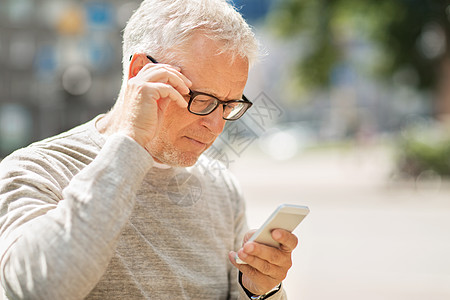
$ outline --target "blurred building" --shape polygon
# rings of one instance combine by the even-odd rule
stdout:
[[[125,1],[121,0],[105,1],[35,0],[1,0],[0,5],[0,156],[4,156],[13,150],[34,141],[60,132],[83,122],[102,112],[107,111],[114,102],[120,86],[121,76],[121,31],[132,12],[138,6],[140,1]]]

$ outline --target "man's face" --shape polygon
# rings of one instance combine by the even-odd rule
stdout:
[[[194,115],[187,110],[171,102],[165,112],[161,129],[151,143],[149,149],[151,154],[157,161],[174,166],[190,166],[194,164],[202,153],[211,146],[214,141],[223,130],[226,122],[222,117],[223,107],[221,105],[209,115],[203,116]],[[190,41],[189,49],[183,57],[182,73],[193,82],[191,89],[200,92],[211,94],[224,101],[237,99],[241,99],[248,75],[248,61],[238,56],[232,62],[230,54],[225,53],[218,55],[218,48],[214,42],[200,35],[196,35]]]

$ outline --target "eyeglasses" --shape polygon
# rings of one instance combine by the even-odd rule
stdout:
[[[238,119],[244,115],[244,114],[253,104],[243,94],[242,99],[223,101],[212,95],[206,93],[189,90],[189,94],[188,111],[196,115],[204,116],[210,114],[218,108],[221,104],[223,107],[223,111],[222,118],[225,120],[233,121]],[[147,54],[147,58],[154,63],[159,63],[152,57]]]
[[[188,110],[192,113],[198,115],[207,115],[211,113],[219,107],[219,105],[223,105],[223,112],[222,117],[223,119],[233,121],[239,119],[253,104],[243,95],[242,100],[236,100],[222,101],[215,97],[206,93],[198,92],[190,90],[189,94],[190,98],[188,105]]]

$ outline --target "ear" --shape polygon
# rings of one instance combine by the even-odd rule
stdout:
[[[134,54],[131,58],[131,61],[129,66],[128,79],[130,79],[136,76],[143,67],[150,62],[146,55],[147,54],[140,53],[136,53],[138,54]]]

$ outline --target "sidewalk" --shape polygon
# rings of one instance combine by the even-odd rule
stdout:
[[[390,167],[388,155],[382,151],[364,149],[364,151],[307,153],[292,161],[279,163],[257,154],[247,154],[233,165],[231,169],[239,179],[248,202],[248,214],[250,226],[257,228],[279,203],[292,203],[309,206],[311,213],[295,231],[301,243],[294,253],[294,264],[285,283],[290,300],[304,299],[309,300],[338,299],[353,300],[420,300],[424,299],[441,300],[450,300],[450,189],[435,184],[423,185],[418,189],[413,183],[400,185],[389,182]]]

